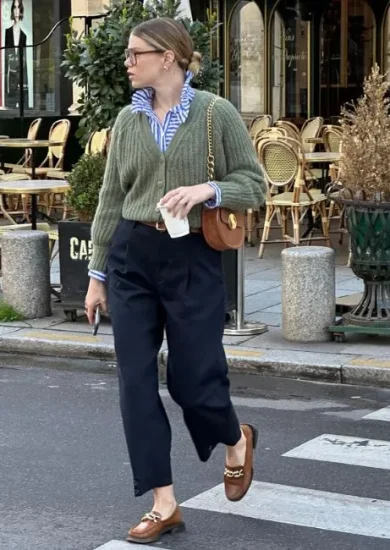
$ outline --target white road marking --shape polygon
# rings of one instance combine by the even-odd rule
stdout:
[[[324,400],[318,399],[315,401],[310,401],[298,399],[281,399],[240,397],[232,396],[231,399],[234,405],[243,407],[291,411],[303,411],[332,409],[339,408],[340,410],[349,408],[347,404],[337,403],[331,400]],[[171,397],[167,389],[162,388],[159,391],[161,397]],[[356,417],[360,419],[359,412],[355,412]]]
[[[211,511],[248,517],[261,520],[325,530],[379,538],[390,539],[390,502],[302,488],[261,482],[254,482],[247,496],[239,503],[229,502],[225,497],[223,485],[219,485],[183,503],[182,507]]]
[[[314,460],[328,462],[390,470],[390,441],[374,440],[348,436],[329,434],[324,434],[299,446],[283,455],[285,457]]]
[[[129,543],[124,541],[113,540],[95,549],[96,550],[136,550],[134,549],[140,550],[141,545]],[[146,546],[142,545],[142,550],[155,550],[157,546]],[[160,548],[160,550],[164,550],[164,548]]]
[[[366,415],[362,418],[365,419],[376,420],[390,422],[390,406],[386,407]]]

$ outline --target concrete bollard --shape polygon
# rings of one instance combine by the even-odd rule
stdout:
[[[328,326],[334,324],[335,318],[335,253],[333,249],[326,247],[307,246],[287,249],[282,252],[282,325],[283,337],[287,340],[297,342],[322,342],[331,340],[331,334],[327,331]]]
[[[39,318],[51,315],[50,286],[50,267],[48,235],[44,232],[33,230],[22,231],[5,233],[1,238],[2,266],[2,284],[4,301],[10,305],[27,319]]]

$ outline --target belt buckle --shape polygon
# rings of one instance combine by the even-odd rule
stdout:
[[[166,231],[166,228],[165,227],[161,228],[160,225],[161,224],[165,222],[156,222],[155,227],[157,231],[164,232]]]

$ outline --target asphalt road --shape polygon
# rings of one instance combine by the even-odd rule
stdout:
[[[390,408],[390,391],[247,376],[233,376],[232,389],[240,418],[256,425],[261,433],[256,457],[255,484],[243,502],[232,505],[224,500],[220,485],[223,471],[224,449],[219,447],[206,466],[198,461],[176,405],[165,395],[164,400],[172,424],[174,436],[172,456],[178,502],[182,503],[187,532],[166,536],[156,547],[162,550],[320,550],[390,550]],[[128,528],[150,509],[150,495],[135,499],[119,413],[116,374],[101,370],[97,363],[0,356],[0,550],[126,550],[134,547],[121,542]],[[95,366],[97,372],[87,371]]]

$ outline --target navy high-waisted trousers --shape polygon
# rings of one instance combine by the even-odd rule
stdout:
[[[174,240],[168,234],[138,222],[122,220],[117,228],[110,247],[108,261],[108,298],[112,319],[118,368],[121,411],[134,479],[135,495],[139,496],[154,488],[172,484],[171,461],[171,428],[159,393],[157,357],[166,331],[169,353],[167,372],[168,389],[173,399],[182,408],[184,419],[200,459],[206,462],[217,444],[235,445],[241,437],[239,423],[230,399],[227,364],[222,343],[225,313],[224,301],[225,297],[221,254],[208,246],[201,234],[193,233]]]

